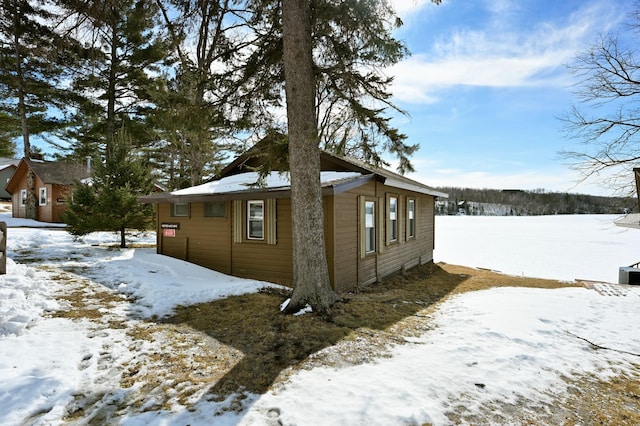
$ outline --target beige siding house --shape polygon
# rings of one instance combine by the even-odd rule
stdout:
[[[231,275],[268,281],[290,286],[292,282],[292,236],[290,191],[287,173],[272,172],[259,186],[251,186],[259,179],[255,170],[259,160],[246,154],[225,168],[212,182],[190,188],[142,197],[138,201],[157,204],[158,253],[192,262]],[[448,196],[422,184],[387,170],[375,168],[356,160],[337,157],[322,151],[321,160],[326,249],[332,286],[338,291],[343,292],[374,283],[399,272],[433,260],[434,238],[434,199]]]

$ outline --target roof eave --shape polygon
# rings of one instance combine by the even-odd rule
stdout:
[[[448,198],[448,194],[425,186],[410,183],[390,178],[386,178],[384,182],[385,185],[400,189],[411,191],[433,196],[439,198]]]

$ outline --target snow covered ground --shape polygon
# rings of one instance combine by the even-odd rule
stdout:
[[[196,391],[189,407],[174,401],[169,410],[145,410],[144,406],[120,413],[115,421],[124,425],[162,424],[169,425],[278,425],[325,425],[449,424],[447,413],[461,409],[482,415],[499,403],[516,404],[524,400],[544,404],[565,393],[566,383],[563,379],[589,375],[606,378],[614,373],[637,370],[638,357],[624,352],[640,353],[640,330],[637,326],[640,287],[619,287],[611,295],[585,288],[545,289],[499,288],[454,296],[445,301],[433,315],[434,328],[406,344],[392,347],[390,356],[357,366],[304,369],[281,381],[268,393],[248,397],[239,411],[226,411],[229,401],[218,402],[202,398],[203,390]],[[106,233],[92,234],[82,242],[76,242],[63,230],[39,228],[9,228],[7,274],[0,277],[0,425],[57,425],[73,420],[83,425],[89,415],[98,424],[112,404],[127,400],[133,388],[123,388],[121,376],[143,356],[160,351],[151,343],[133,342],[127,330],[149,327],[148,317],[167,315],[175,305],[194,303],[257,290],[267,283],[230,277],[174,259],[156,255],[154,249],[109,249],[103,244],[116,242],[117,237]],[[514,218],[456,217],[436,218],[436,261],[495,269],[511,274],[566,279],[581,278],[616,282],[618,266],[635,263],[640,232],[612,227],[613,216],[573,216]],[[71,301],[73,292],[82,292],[106,317],[100,320],[61,318],[51,314]],[[577,336],[614,349],[597,352]],[[138,236],[138,242],[154,242],[154,235]],[[1,215],[10,226],[26,225]],[[103,408],[83,411],[83,403]],[[101,295],[100,289],[115,297]]]
[[[614,225],[613,221],[621,216],[614,215],[561,215],[557,216],[510,216],[506,217],[486,216],[435,216],[436,236],[434,260],[461,265],[494,269],[507,274],[572,281],[576,279],[584,279],[618,283],[618,267],[634,264],[640,261],[640,231]]]

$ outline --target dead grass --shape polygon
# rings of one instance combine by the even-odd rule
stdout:
[[[134,341],[154,342],[152,351],[142,350],[126,368],[119,383],[126,389],[135,388],[127,400],[127,405],[139,408],[144,407],[145,411],[164,409],[170,410],[175,403],[188,406],[196,402],[210,383],[218,382],[242,357],[242,352],[183,326],[179,325],[149,323],[130,328],[127,333]],[[136,351],[135,347],[130,349]]]
[[[60,318],[79,319],[83,318],[93,320],[98,320],[103,318],[108,310],[123,302],[123,296],[105,290],[101,291],[89,290],[87,283],[82,279],[77,279],[65,273],[59,273],[51,277],[55,280],[64,281],[68,288],[66,292],[57,296],[57,299],[62,302],[63,309],[52,313],[52,317]],[[116,321],[110,320],[111,328],[122,328],[121,321]]]
[[[513,277],[486,271],[449,265],[428,264],[410,270],[406,274],[346,295],[334,305],[330,319],[324,319],[314,315],[295,317],[278,314],[278,306],[288,296],[288,292],[266,290],[256,294],[237,296],[213,302],[178,308],[175,315],[164,321],[168,323],[186,325],[242,352],[245,357],[211,389],[221,400],[234,392],[244,391],[262,393],[268,389],[278,376],[289,369],[308,368],[318,364],[338,365],[363,363],[385,354],[391,344],[404,343],[404,336],[421,333],[429,328],[428,310],[448,295],[498,286],[526,286],[546,288],[556,288],[568,285],[555,281]],[[332,351],[322,351],[330,346]]]
[[[632,372],[620,372],[609,380],[597,380],[589,376],[584,376],[577,379],[567,380],[569,388],[569,394],[566,399],[566,416],[564,420],[565,425],[595,424],[629,426],[640,425],[640,365],[636,365]]]

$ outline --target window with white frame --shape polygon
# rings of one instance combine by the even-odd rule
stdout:
[[[375,239],[376,230],[375,219],[375,209],[376,209],[374,201],[365,201],[364,206],[364,243],[365,253],[370,253],[375,252],[376,248]]]
[[[27,193],[26,189],[24,189],[20,191],[20,204],[21,206],[25,206],[26,205]]]
[[[388,212],[389,217],[388,228],[388,242],[396,242],[398,239],[398,198],[393,196],[389,197]]]
[[[39,188],[39,205],[42,206],[46,206],[47,204],[47,192],[46,187],[43,187]]]
[[[409,198],[407,201],[407,239],[415,238],[415,224],[416,220],[415,215],[415,199]]]
[[[258,240],[264,239],[264,201],[260,200],[251,200],[247,202],[247,239]]]

